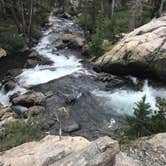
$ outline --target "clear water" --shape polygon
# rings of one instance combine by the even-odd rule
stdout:
[[[142,91],[137,91],[126,89],[127,90],[121,89],[117,89],[113,92],[96,90],[92,92],[95,96],[99,97],[100,103],[101,103],[103,107],[107,108],[109,110],[113,110],[113,111],[118,113],[119,114],[132,114],[133,112],[133,108],[136,102],[140,101],[142,97],[146,95],[146,102],[148,102],[153,110],[157,110],[156,103],[156,98],[160,97],[161,98],[165,98],[166,100],[166,90],[164,89],[154,89],[154,88],[149,86],[148,83],[148,81],[145,81],[144,86]]]

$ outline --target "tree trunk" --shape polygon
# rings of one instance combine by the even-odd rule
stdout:
[[[6,19],[6,5],[4,0],[0,0],[1,8],[2,14],[4,19]]]
[[[15,5],[14,2],[11,2],[10,6],[11,4],[10,9],[11,12],[15,23],[18,31],[18,33],[22,33],[22,28],[21,30],[19,19],[18,19],[14,5]]]
[[[111,15],[111,19],[113,17],[114,13],[115,4],[115,0],[112,0]]]
[[[28,36],[30,37],[31,36],[32,28],[32,23],[33,9],[33,0],[30,0],[29,13],[29,19],[28,32]]]
[[[163,0],[152,0],[152,12],[151,16],[152,18],[157,17],[161,16],[160,15],[159,12],[162,8],[162,6],[161,5]]]
[[[138,18],[141,18],[143,8],[143,4],[142,0],[136,0],[134,4],[133,5],[131,13],[132,13],[130,22],[129,27],[129,31],[130,31],[134,30],[136,26],[136,22],[138,21]]]
[[[20,11],[21,19],[22,23],[21,23],[23,27],[23,34],[26,35],[26,25],[24,13],[24,5],[22,0],[20,2]]]
[[[163,11],[164,4],[166,1],[166,0],[162,0],[161,3],[159,11],[159,16],[161,16]]]

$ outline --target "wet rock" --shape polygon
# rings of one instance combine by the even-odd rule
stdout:
[[[9,81],[4,84],[4,88],[6,92],[8,92],[14,89],[16,89],[14,88],[18,85],[17,84],[15,81],[11,80]]]
[[[64,34],[63,37],[63,42],[67,44],[68,47],[73,48],[82,48],[84,45],[85,39],[80,37],[76,35],[70,34]]]
[[[106,88],[110,89],[115,88],[119,88],[123,86],[128,84],[128,81],[127,80],[119,79],[115,78],[117,79],[112,79],[106,86]]]
[[[36,67],[39,63],[38,60],[34,59],[28,59],[25,65],[23,66],[26,68],[32,68]]]
[[[52,65],[53,63],[49,58],[41,56],[39,56],[38,59],[40,65]]]
[[[40,106],[32,106],[34,107],[30,107],[28,110],[28,114],[32,116],[35,116],[45,112],[46,111],[44,107]]]
[[[34,57],[32,58],[27,60],[24,66],[26,68],[33,68],[37,66],[38,65],[52,65],[53,63],[49,58],[41,56],[36,56],[38,57]]]
[[[76,98],[73,96],[64,96],[65,98],[65,103],[68,104],[74,104],[76,102]]]
[[[7,56],[7,55],[6,51],[2,48],[0,48],[0,59],[3,57]]]
[[[57,114],[58,118],[57,116],[58,121],[59,121],[61,122],[62,130],[67,133],[71,133],[72,132],[80,129],[80,127],[78,123],[74,120],[70,112],[70,109],[67,107],[62,107],[61,109],[60,107],[57,111]]]
[[[61,17],[68,19],[71,19],[72,17],[69,13],[65,12],[66,13],[61,14]]]
[[[28,56],[30,58],[35,58],[40,55],[39,54],[37,51],[33,50]]]
[[[53,22],[48,22],[47,24],[46,22],[45,28],[47,28],[47,29],[53,26]]]
[[[39,92],[34,92],[30,93],[27,93],[19,96],[12,99],[12,103],[15,105],[19,105],[27,107],[30,107],[36,105],[43,105],[45,101],[45,97],[46,99],[45,95]]]
[[[99,101],[97,97],[91,93],[91,92],[99,87],[103,89],[105,88],[105,84],[94,80],[95,78],[90,76],[84,75],[85,76],[80,76],[76,78],[73,76],[68,76],[55,80],[48,82],[50,83],[43,84],[33,87],[35,91],[41,91],[45,94],[49,91],[53,91],[54,95],[46,99],[46,117],[48,124],[49,122],[50,129],[49,131],[54,134],[58,134],[59,130],[59,124],[57,121],[57,109],[65,106],[69,108],[70,112],[70,116],[80,127],[80,129],[71,132],[70,134],[75,136],[78,135],[88,138],[89,140],[93,140],[109,133],[110,135],[113,130],[108,127],[107,123],[109,123],[111,118],[114,118],[120,127],[122,124],[121,120],[119,123],[119,117],[112,115],[111,111],[108,112],[108,109],[102,106]],[[66,102],[66,98],[71,97],[72,100],[68,100],[75,102]],[[62,133],[66,135],[69,133]]]
[[[42,140],[38,142],[33,142],[27,143],[7,151],[0,155],[0,160],[4,165],[21,166],[24,162],[24,166],[36,165],[41,166],[47,165],[52,166],[50,165],[59,166],[65,166],[70,164],[70,166],[103,166],[107,166],[112,164],[116,154],[119,152],[119,146],[117,141],[115,141],[108,137],[103,137],[93,142],[90,142],[84,138],[80,137],[63,137],[60,141],[58,136],[47,136]]]
[[[7,74],[5,75],[12,77],[13,78],[17,76],[22,73],[22,69],[11,69],[13,70],[8,70]]]
[[[14,93],[14,94],[9,96],[9,100],[11,103],[13,99],[19,96],[19,93]]]
[[[82,49],[82,55],[86,57],[89,57],[90,55],[90,50],[88,45],[85,45]]]
[[[18,116],[21,118],[27,118],[28,116],[27,117],[28,109],[29,108],[21,106],[17,105],[18,106],[11,106],[12,109],[16,114]]]
[[[109,82],[115,78],[111,75],[105,74],[103,75],[99,75],[96,79],[96,80],[104,82]]]
[[[51,91],[49,91],[45,93],[45,96],[48,98],[53,96],[55,94]]]
[[[56,49],[57,49],[61,50],[59,49],[65,49],[66,45],[63,43],[58,43],[55,45]],[[56,50],[56,51],[57,51],[58,50]]]

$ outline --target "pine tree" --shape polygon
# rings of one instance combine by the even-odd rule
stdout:
[[[134,109],[134,116],[132,116],[126,115],[125,118],[126,121],[129,127],[128,126],[126,133],[127,131],[127,134],[133,137],[138,137],[145,136],[151,134],[150,127],[150,115],[152,112],[151,107],[150,109],[150,104],[148,103],[146,103],[146,96],[144,96],[140,102],[136,103],[136,107]]]

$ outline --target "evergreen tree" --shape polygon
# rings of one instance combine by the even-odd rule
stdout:
[[[126,122],[127,122],[129,127],[128,127],[126,131],[128,135],[134,137],[138,137],[145,136],[151,134],[151,132],[149,128],[150,124],[150,115],[152,112],[151,107],[150,109],[150,104],[148,103],[146,103],[146,96],[144,96],[140,102],[136,103],[136,107],[134,109],[134,116],[132,116],[126,115],[125,118]]]
[[[155,133],[166,132],[166,101],[164,100],[160,100],[159,102],[158,100],[157,106],[159,110],[154,113],[156,114],[152,116],[151,119],[151,129],[153,133]]]

